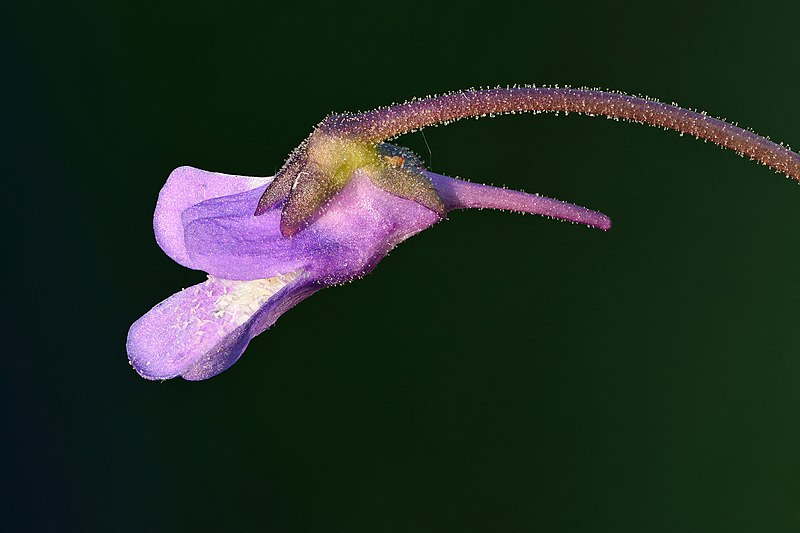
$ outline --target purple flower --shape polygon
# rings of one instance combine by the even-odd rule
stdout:
[[[753,157],[800,180],[800,156],[779,145],[711,117],[651,101],[610,93],[564,89],[516,88],[466,92],[421,100],[357,115],[334,115],[325,120],[291,156],[273,179],[225,175],[182,166],[171,173],[159,196],[154,218],[155,238],[164,251],[179,264],[208,273],[208,280],[166,298],[131,326],[126,346],[131,364],[144,378],[203,380],[222,372],[238,360],[252,338],[271,327],[282,314],[318,290],[368,274],[397,244],[442,220],[448,211],[465,208],[490,208],[540,214],[608,230],[611,224],[606,215],[550,198],[476,184],[428,172],[416,156],[402,148],[384,143],[384,139],[435,123],[490,113],[560,110],[620,117],[692,133]]]
[[[165,380],[179,375],[190,380],[206,379],[230,367],[240,356],[251,339],[268,328],[287,310],[320,289],[366,275],[398,243],[440,221],[440,214],[414,201],[395,196],[374,185],[368,174],[359,171],[309,227],[289,238],[280,234],[280,205],[259,216],[252,214],[271,179],[234,176],[181,167],[172,172],[159,196],[154,219],[156,238],[165,253],[183,266],[208,272],[208,280],[169,297],[133,324],[128,335],[128,351],[131,363],[144,378]],[[607,229],[611,226],[605,215],[544,197],[479,185],[429,173],[449,210],[464,207],[494,207],[561,217]]]

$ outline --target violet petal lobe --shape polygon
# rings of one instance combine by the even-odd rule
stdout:
[[[184,242],[183,224],[181,220],[182,213],[190,207],[208,199],[228,196],[260,187],[264,187],[272,181],[273,177],[250,177],[210,172],[187,166],[175,168],[160,191],[154,215],[154,227],[157,242],[167,255],[183,266],[194,268],[188,256]]]
[[[209,378],[223,371],[236,362],[252,338],[271,327],[283,313],[321,288],[302,273],[293,272],[271,278],[247,281],[230,281],[209,276],[208,280],[178,292],[157,305],[133,324],[128,333],[127,348],[130,363],[144,378],[156,380],[181,376],[188,380],[200,380]]]
[[[185,249],[193,267],[227,279],[253,279],[266,277],[291,270],[302,269],[310,276],[329,285],[350,280],[369,272],[398,243],[438,222],[439,215],[416,202],[395,196],[374,185],[367,174],[358,170],[345,188],[333,198],[313,224],[291,237],[283,237],[280,232],[281,203],[274,206],[260,216],[253,215],[263,187],[233,196],[207,200],[187,209],[183,215]]]

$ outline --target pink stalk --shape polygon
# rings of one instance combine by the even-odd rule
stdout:
[[[442,124],[469,117],[521,112],[566,112],[593,115],[601,115],[661,127],[702,138],[751,158],[800,182],[800,155],[783,146],[747,130],[704,114],[646,99],[617,93],[583,89],[516,87],[464,91],[412,101],[359,114],[332,115],[320,125],[320,130],[336,134],[353,136],[363,141],[378,142],[431,125]]]

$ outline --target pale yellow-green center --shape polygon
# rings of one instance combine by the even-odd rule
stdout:
[[[373,167],[379,164],[380,160],[377,149],[377,144],[322,135],[312,139],[308,147],[308,155],[310,160],[314,162],[324,175],[328,176],[329,182],[333,189],[340,189],[345,186],[355,171],[360,168]]]
[[[229,280],[214,277],[209,275],[210,280],[222,287],[224,294],[214,303],[213,314],[217,319],[222,319],[222,323],[228,324],[234,328],[243,324],[275,294],[298,276],[299,270],[267,278],[247,281]]]

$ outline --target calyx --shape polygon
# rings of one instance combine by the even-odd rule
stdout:
[[[280,229],[285,237],[293,235],[314,221],[334,196],[348,184],[357,170],[367,174],[375,185],[394,195],[417,202],[441,216],[445,215],[445,205],[436,190],[424,172],[425,168],[420,158],[410,150],[393,144],[370,142],[317,129],[309,138],[294,151],[262,196],[255,212],[256,217],[285,199],[282,209]]]

